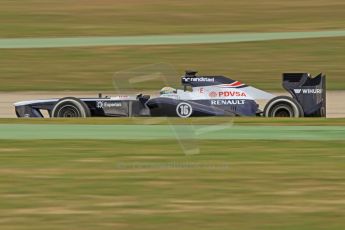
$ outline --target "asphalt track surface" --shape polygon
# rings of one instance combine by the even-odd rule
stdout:
[[[214,125],[73,125],[29,124],[0,124],[0,139],[19,140],[31,140],[40,139],[44,140],[59,139],[81,139],[104,140],[160,140],[169,139],[186,140],[190,139],[207,140],[239,140],[243,139],[248,140],[252,139],[259,140],[330,140],[345,140],[345,127],[339,126],[241,126],[228,124]]]
[[[336,37],[345,36],[345,30],[337,30],[335,31],[322,31],[300,32],[278,32],[256,33],[239,33],[217,34],[204,34],[182,35],[157,35],[135,36],[98,37],[82,37],[60,38],[16,38],[0,39],[0,49],[27,48],[47,48],[70,47],[106,46],[122,46],[145,45],[171,45],[194,44],[228,43],[235,42],[267,41],[270,40],[293,39],[315,38]]]

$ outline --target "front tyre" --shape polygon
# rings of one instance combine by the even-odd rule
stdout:
[[[76,98],[72,97],[67,97],[59,100],[55,105],[52,111],[51,116],[54,117],[62,117],[66,118],[79,117],[90,117],[91,115],[90,111],[86,103]]]
[[[293,98],[285,96],[279,96],[270,100],[266,105],[264,109],[264,116],[267,117],[303,117],[304,115],[303,109],[301,105]]]

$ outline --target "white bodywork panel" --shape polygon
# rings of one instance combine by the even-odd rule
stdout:
[[[193,87],[191,91],[177,90],[176,93],[163,94],[159,97],[163,97],[170,98],[180,100],[201,100],[222,99],[234,99],[257,100],[268,100],[273,99],[274,95],[258,89],[251,86],[247,86],[239,88],[233,87],[229,87],[223,84],[224,85],[218,85],[198,87]]]
[[[168,93],[159,96],[162,97],[169,98],[179,100],[202,100],[225,99],[231,99],[254,100],[268,100],[273,99],[274,95],[258,89],[251,86],[237,87],[230,86],[227,84],[219,84],[221,85],[216,85],[197,87],[193,87],[191,91],[186,91],[178,89],[177,88],[176,93]],[[105,98],[100,98],[98,100],[107,101],[105,100],[116,101],[127,100],[131,101],[137,100],[137,96],[129,96],[125,95],[123,96],[116,96]],[[33,103],[56,102],[60,99],[50,99],[46,100],[42,100],[24,101],[18,102],[13,105],[17,106],[28,105]],[[84,98],[83,101],[93,101],[98,98]]]

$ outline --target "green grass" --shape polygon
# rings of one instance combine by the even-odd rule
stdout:
[[[341,0],[312,0],[289,1],[283,0],[267,0],[258,2],[252,1],[220,0],[213,1],[199,0],[184,1],[180,0],[163,1],[153,0],[136,1],[114,0],[104,0],[90,1],[76,0],[72,1],[68,0],[25,0],[25,4],[20,0],[0,1],[0,37],[39,37],[125,35],[163,34],[200,33],[245,32],[284,31],[305,31],[322,30],[343,29],[345,25],[345,18],[344,11],[345,3]]]
[[[342,38],[325,38],[323,39],[307,39],[280,41],[254,42],[233,44],[165,46],[67,48],[49,49],[1,50],[0,55],[0,91],[50,90],[113,90],[112,78],[116,72],[154,63],[169,63],[176,69],[170,72],[169,84],[178,85],[179,77],[185,69],[196,69],[205,74],[223,74],[264,89],[281,90],[281,72],[296,71],[306,71],[316,74],[324,71],[328,76],[328,89],[345,90],[345,84],[343,78],[345,71],[343,63],[345,46]],[[178,0],[166,2],[154,0],[137,1],[112,0],[86,1],[52,0],[48,1],[38,0],[26,0],[24,4],[18,0],[0,2],[0,38],[25,37],[58,37],[136,35],[214,33],[251,32],[267,32],[337,30],[345,28],[344,0],[331,0],[326,2],[322,0],[303,0],[299,1],[271,0],[256,2],[248,2],[220,0],[210,2],[192,0],[187,2]],[[125,90],[131,89],[140,90],[157,89],[163,86],[164,82],[148,82],[133,86],[123,85],[126,77],[119,77],[116,83]]]
[[[315,75],[321,72],[327,73],[327,89],[345,89],[345,83],[344,79],[345,69],[343,62],[345,58],[345,44],[342,38],[327,38],[323,39],[307,39],[225,44],[200,45],[161,46],[77,48],[43,49],[24,49],[2,50],[0,54],[0,67],[1,71],[0,80],[0,91],[33,90],[92,90],[97,91],[108,90],[114,90],[113,82],[114,74],[119,71],[127,71],[140,66],[158,63],[166,63],[171,64],[172,70],[167,71],[167,83],[161,80],[150,81],[132,85],[124,83],[134,75],[116,74],[116,82],[119,88],[124,90],[133,89],[137,91],[148,90],[157,90],[167,84],[178,86],[182,75],[185,69],[194,69],[199,70],[201,74],[223,74],[263,89],[281,90],[281,73],[295,71],[307,71]],[[143,74],[151,74],[164,68],[157,64],[158,68],[142,69]]]
[[[324,72],[328,74],[328,88],[338,90],[345,89],[344,72],[344,43],[342,38],[329,38],[325,39],[311,39],[208,45],[154,46],[85,48],[33,49],[1,50],[0,55],[0,91],[47,90],[113,90],[112,78],[116,72],[154,63],[168,63],[175,67],[168,80],[173,85],[178,85],[179,77],[185,69],[196,69],[205,74],[220,74],[227,75],[264,89],[281,90],[280,73],[290,71],[308,71],[313,73]],[[273,0],[261,1],[260,3],[220,0],[209,2],[192,0],[187,2],[176,0],[165,2],[154,0],[136,1],[112,0],[88,1],[76,0],[72,2],[67,0],[26,0],[24,4],[18,0],[0,2],[0,38],[15,37],[45,37],[125,35],[214,33],[241,32],[304,31],[332,30],[344,29],[345,21],[343,10],[345,3],[341,0],[324,1],[320,0],[311,1],[307,0],[297,1]],[[125,85],[122,89],[126,90],[134,88],[138,90],[157,89],[163,86],[164,82],[147,82],[134,86]],[[122,86],[125,76],[116,80],[118,85]]]
[[[71,139],[80,140],[90,139],[97,140],[157,140],[178,139],[182,141],[191,139],[196,140],[264,140],[311,140],[315,141],[334,140],[345,140],[345,126],[257,126],[243,126],[230,123],[224,123],[217,125],[129,125],[88,125],[54,124],[50,125],[44,124],[36,125],[38,124],[0,124],[0,139],[13,140],[49,140],[53,139],[58,140],[67,140]],[[185,141],[187,145],[190,142]]]
[[[143,118],[135,117],[129,118],[81,118],[56,118],[52,119],[48,118],[44,119],[30,118],[0,118],[0,124],[45,124],[50,125],[57,124],[66,125],[70,124],[83,125],[81,124],[90,125],[156,125],[154,124],[162,125],[166,124],[179,125],[208,125],[231,124],[245,126],[243,125],[258,126],[345,126],[345,118],[273,118],[249,117],[206,117],[182,119],[180,118],[171,118],[159,117],[155,118],[151,117],[145,117]]]
[[[176,141],[85,141],[81,140],[59,141],[7,141],[1,140],[0,145],[0,207],[1,229],[66,229],[66,225],[71,229],[237,229],[283,229],[287,230],[304,229],[344,229],[345,222],[343,217],[345,213],[344,198],[344,170],[345,162],[344,153],[345,143],[341,141],[245,141],[199,141],[200,155],[185,156]]]
[[[0,140],[0,219],[1,229],[186,229],[282,229],[286,230],[307,229],[345,229],[344,183],[344,141],[192,140],[189,145],[200,149],[200,154],[185,156],[177,140],[144,141],[88,140]],[[209,45],[160,46],[6,50],[0,51],[0,91],[33,90],[113,90],[112,81],[115,72],[149,64],[162,62],[172,64],[176,69],[167,82],[176,86],[184,69],[196,69],[205,74],[223,74],[264,89],[280,89],[281,80],[280,73],[290,71],[308,71],[314,74],[323,71],[328,75],[328,89],[345,89],[344,72],[344,43],[342,38],[330,38]],[[291,1],[271,0],[258,2],[228,1],[174,1],[165,2],[154,0],[137,1],[111,0],[88,1],[44,0],[13,0],[0,2],[0,38],[29,37],[100,36],[160,34],[250,32],[337,30],[345,27],[344,0]],[[177,124],[219,124],[233,121],[227,118],[207,119],[126,119],[0,119],[2,124]],[[344,126],[344,119],[289,119],[235,118],[234,123],[240,125],[278,125]],[[151,82],[130,86],[125,84],[129,77],[121,74],[116,83],[123,89],[157,90],[167,83]]]
[[[224,140],[196,139],[192,137],[181,142],[176,139],[155,140],[75,140],[0,140],[0,209],[1,229],[63,229],[67,227],[75,229],[218,229],[284,229],[288,230],[303,229],[344,229],[345,222],[342,217],[345,213],[344,196],[344,172],[345,160],[343,150],[345,146],[343,139],[322,141],[322,139],[305,141],[283,140]],[[344,126],[344,119],[316,119],[218,118],[169,119],[163,118],[123,118],[115,119],[91,118],[89,119],[0,119],[0,124],[44,124],[71,127],[79,123],[79,128],[89,127],[88,133],[93,131],[91,125],[102,125],[129,124],[131,129],[139,124],[163,124],[188,125],[233,123],[238,128],[252,128],[260,125],[256,131],[274,126],[275,130],[290,128],[303,125],[312,126],[324,126],[323,130]],[[193,150],[194,155],[186,155],[184,150]],[[6,135],[9,131],[0,129]],[[132,130],[134,136],[139,131]],[[38,133],[41,126],[37,126]]]
[[[165,118],[112,118],[106,119],[102,118],[80,119],[0,119],[0,139],[5,140],[111,140],[150,140],[163,141],[173,139],[179,140],[181,144],[186,147],[186,151],[194,152],[199,150],[190,145],[190,141],[194,143],[200,140],[284,140],[329,141],[345,140],[345,129],[344,123],[345,119],[280,119],[250,118],[224,118],[217,117],[213,118],[197,118],[187,119]]]

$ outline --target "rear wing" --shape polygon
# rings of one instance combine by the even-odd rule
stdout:
[[[326,117],[326,76],[321,73],[315,77],[313,77],[308,73],[283,73],[282,85],[284,89],[288,91],[292,96],[294,98],[299,102],[303,109],[305,117]]]

